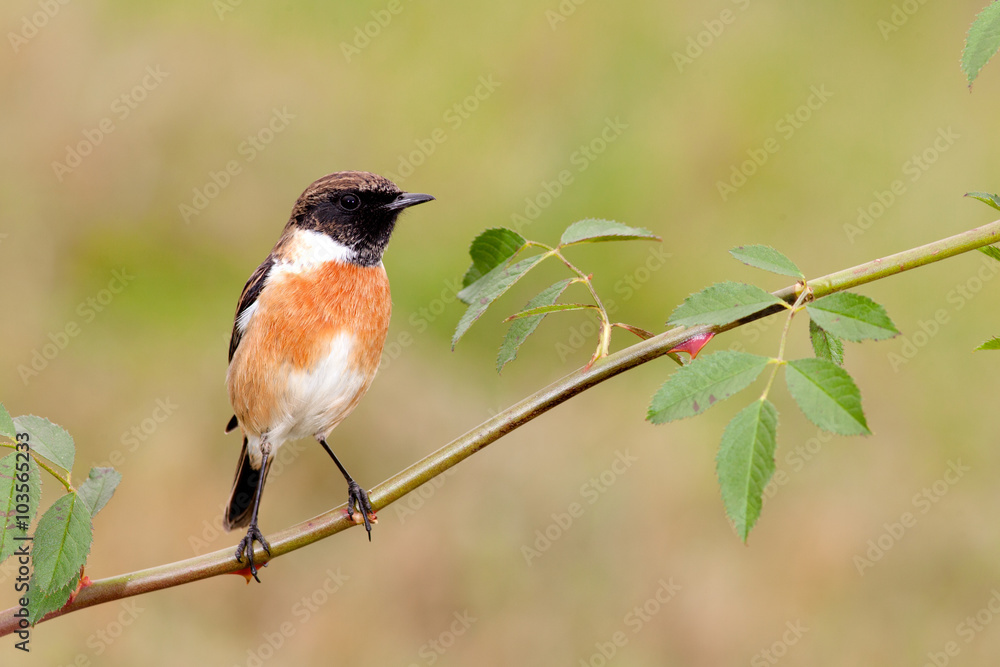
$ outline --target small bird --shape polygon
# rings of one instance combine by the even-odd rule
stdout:
[[[355,507],[361,513],[370,541],[373,510],[367,494],[353,479],[326,442],[332,430],[351,413],[371,385],[379,365],[391,313],[390,289],[382,258],[401,210],[435,199],[430,195],[404,192],[386,178],[368,172],[346,171],[329,174],[311,184],[296,201],[290,218],[274,248],[247,281],[239,300],[230,342],[227,387],[234,414],[226,428],[227,433],[239,426],[243,435],[242,451],[223,522],[226,529],[248,526],[247,533],[236,549],[237,562],[247,558],[251,574],[259,582],[254,557],[254,541],[271,553],[257,521],[263,486],[277,449],[286,441],[313,436],[326,451],[348,482],[348,515],[353,518]]]

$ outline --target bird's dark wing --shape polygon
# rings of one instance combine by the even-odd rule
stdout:
[[[242,336],[238,323],[241,315],[256,302],[271,270],[274,265],[274,254],[268,256],[262,264],[256,269],[247,282],[240,297],[234,321],[229,350],[229,361],[231,362],[235,352],[241,340]]]

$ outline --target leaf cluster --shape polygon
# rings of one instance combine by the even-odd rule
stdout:
[[[26,587],[18,588],[23,598],[27,598],[28,621],[33,624],[50,612],[60,609],[78,589],[92,541],[92,519],[109,501],[122,476],[112,468],[94,467],[79,486],[72,485],[71,472],[75,456],[74,440],[68,432],[44,418],[30,415],[12,418],[4,406],[0,403],[0,447],[16,450],[0,459],[0,563],[16,554],[30,553],[31,575]],[[39,518],[32,534],[28,532],[38,513],[41,496],[41,468],[59,481],[66,491]]]
[[[686,298],[672,313],[666,323],[677,327],[702,327],[669,353],[682,367],[670,375],[653,397],[647,411],[647,420],[657,425],[700,414],[749,387],[769,370],[763,392],[731,420],[722,436],[716,460],[718,478],[725,509],[741,539],[746,540],[761,512],[764,491],[774,472],[779,412],[768,396],[779,371],[783,371],[786,388],[800,411],[822,430],[845,436],[870,434],[858,386],[845,368],[845,342],[881,341],[900,333],[883,307],[865,295],[843,291],[816,298],[802,271],[784,254],[766,245],[747,245],[731,249],[731,256],[749,266],[796,279],[795,302],[791,303],[755,285],[730,281],[713,284]],[[547,257],[560,259],[575,275],[543,289],[519,311],[505,320],[511,323],[497,359],[498,371],[515,358],[518,350],[547,314],[586,309],[596,312],[601,320],[600,340],[591,363],[607,354],[611,328],[621,327],[647,339],[654,334],[622,323],[611,323],[590,278],[563,255],[563,249],[574,244],[621,240],[660,240],[649,231],[611,221],[590,219],[571,224],[555,247],[528,240],[509,228],[486,229],[470,246],[471,261],[459,298],[469,306],[454,331],[453,346],[496,299]],[[735,351],[721,351],[696,357],[721,327],[783,311],[788,315],[776,356],[767,356]],[[808,334],[814,357],[787,359],[784,352],[792,321],[797,312],[808,316]],[[560,301],[573,283],[582,283],[589,290],[592,303]],[[1000,196],[973,191],[967,195],[1000,211]],[[976,349],[1000,350],[1000,338],[992,338]],[[1000,249],[989,245],[979,250],[1000,262]],[[678,352],[687,352],[691,360],[685,364]]]
[[[783,368],[788,391],[803,414],[821,429],[842,435],[865,435],[871,433],[862,409],[860,391],[844,367],[844,341],[882,340],[899,333],[882,306],[862,295],[844,292],[809,301],[810,291],[803,280],[799,298],[793,306],[755,286],[733,282],[718,283],[689,296],[673,313],[667,323],[678,325],[725,325],[778,305],[787,310],[789,320],[801,310],[809,315],[809,334],[815,357],[787,360],[783,356],[788,329],[786,325],[777,357],[767,357],[738,351],[720,351],[698,358],[671,375],[652,399],[646,415],[650,423],[659,424],[697,415],[748,387],[770,367],[770,378],[760,397],[738,413],[724,431],[717,457],[717,473],[725,508],[742,540],[746,539],[761,512],[764,490],[775,470],[774,454],[777,443],[778,410],[768,397],[776,371]],[[745,264],[783,275],[804,277],[792,262],[773,248],[758,245],[735,248],[730,253]]]
[[[591,282],[591,276],[580,270],[565,257],[562,250],[573,245],[626,240],[661,240],[647,229],[631,227],[615,221],[596,219],[585,219],[571,225],[564,231],[558,244],[554,247],[526,239],[516,231],[506,228],[492,228],[483,232],[473,240],[469,252],[472,262],[463,279],[463,288],[457,295],[468,307],[458,323],[452,339],[452,348],[493,303],[531,270],[549,257],[559,259],[575,276],[561,280],[546,288],[529,300],[522,309],[504,320],[511,323],[498,354],[496,371],[501,372],[505,365],[516,358],[518,350],[549,313],[588,310],[596,312],[600,319],[600,339],[591,363],[608,354],[611,328],[620,327],[642,336],[648,332],[620,323],[612,323]],[[589,292],[592,303],[559,303],[560,299],[570,286],[577,283],[582,284]],[[536,248],[542,252],[519,259],[519,255]]]

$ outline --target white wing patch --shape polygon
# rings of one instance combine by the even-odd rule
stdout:
[[[248,326],[251,319],[258,309],[259,302],[256,299],[252,304],[245,309],[237,318],[237,328],[241,334],[245,334]]]

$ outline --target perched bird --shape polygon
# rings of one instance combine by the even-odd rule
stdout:
[[[251,574],[259,581],[254,560],[254,541],[270,553],[269,545],[258,527],[257,518],[264,483],[277,449],[286,441],[313,436],[323,447],[348,482],[348,515],[359,510],[371,540],[370,515],[374,514],[367,493],[354,481],[326,442],[331,432],[354,409],[368,389],[379,365],[391,313],[390,289],[382,258],[401,210],[434,199],[431,195],[402,192],[392,181],[369,172],[347,171],[330,174],[312,183],[296,201],[291,216],[274,248],[247,281],[239,300],[231,337],[227,385],[234,414],[226,429],[227,433],[239,426],[243,435],[242,451],[224,519],[225,528],[249,527],[236,552],[237,561],[248,560]]]

